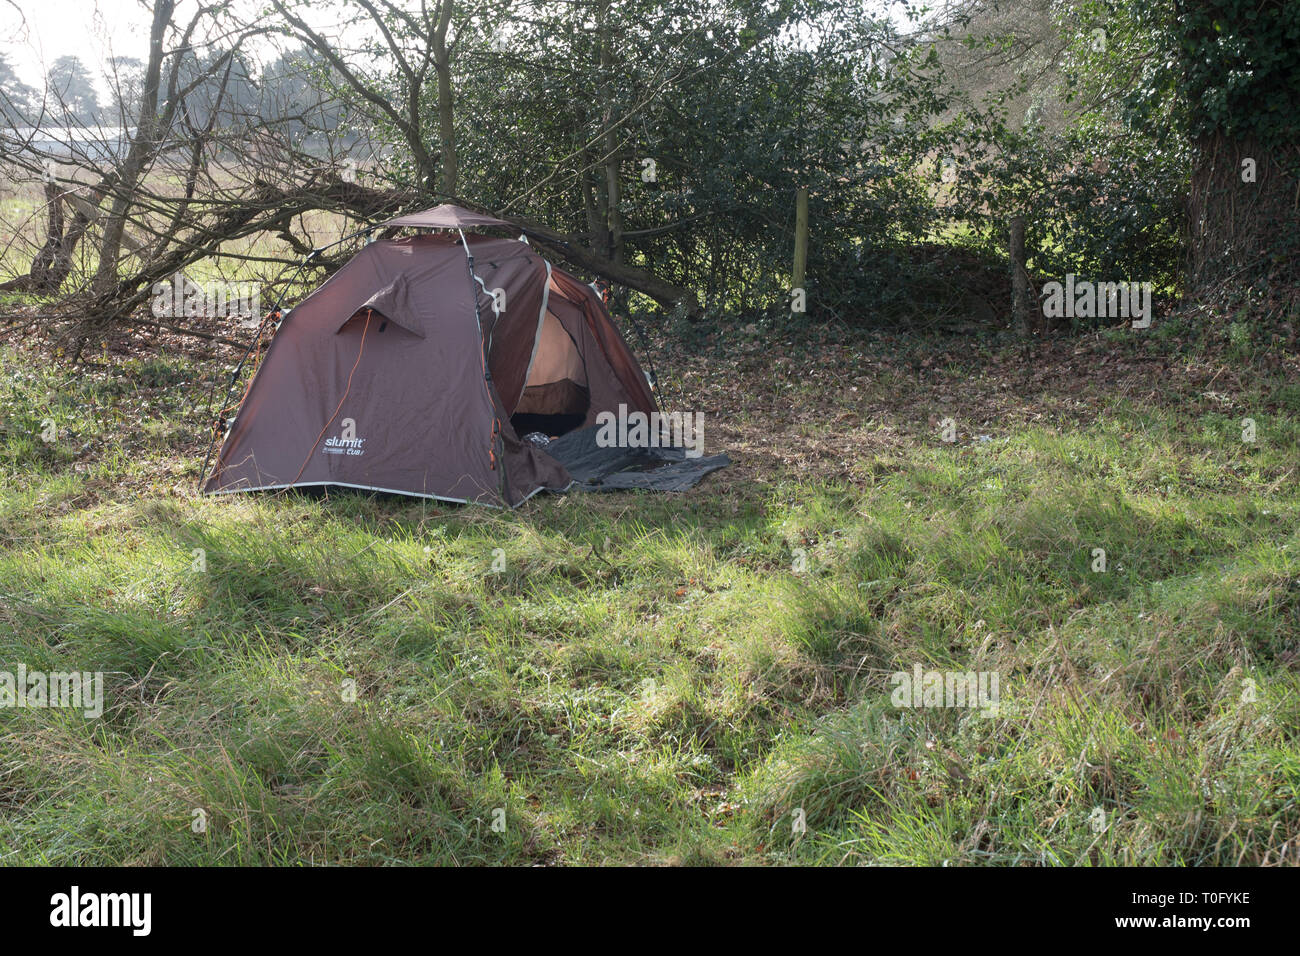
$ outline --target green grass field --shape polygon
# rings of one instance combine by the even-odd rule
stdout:
[[[1143,348],[1096,338],[1082,356],[1068,339],[1025,364],[1012,352],[957,343],[934,368],[910,372],[905,355],[866,338],[805,348],[760,339],[677,358],[671,405],[706,412],[708,451],[729,450],[737,464],[684,495],[537,496],[515,513],[354,496],[198,498],[193,492],[204,445],[191,403],[211,367],[164,355],[82,372],[10,347],[0,359],[0,667],[104,672],[104,716],[93,720],[71,709],[0,709],[0,862],[12,864],[533,864],[814,863],[1106,865],[1294,863],[1300,853],[1300,557],[1297,532],[1300,393],[1293,355],[1278,369],[1197,363],[1154,335]],[[924,670],[997,672],[999,710],[894,707],[890,674]],[[955,442],[941,440],[943,418],[955,420]]]

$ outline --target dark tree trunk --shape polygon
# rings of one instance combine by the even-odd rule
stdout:
[[[51,183],[44,186],[47,205],[47,239],[31,263],[28,273],[0,285],[0,291],[12,291],[43,295],[52,295],[58,292],[71,272],[74,253],[89,224],[87,216],[79,210],[74,211],[70,223],[64,212],[65,193],[57,184]]]
[[[1031,299],[1029,291],[1029,278],[1026,265],[1025,238],[1026,223],[1024,216],[1017,216],[1012,219],[1010,230],[1009,256],[1012,273],[1012,302],[1013,324],[1027,337],[1042,333],[1042,312]]]
[[[1192,174],[1187,221],[1188,276],[1190,290],[1204,289],[1226,281],[1247,282],[1266,275],[1300,279],[1300,251],[1297,247],[1297,222],[1300,218],[1300,145],[1272,151],[1253,141],[1233,140],[1220,133],[1197,144],[1198,158]]]

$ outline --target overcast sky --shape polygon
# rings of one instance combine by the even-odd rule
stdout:
[[[24,81],[33,86],[41,87],[47,69],[59,56],[72,55],[78,56],[94,75],[102,95],[109,91],[101,75],[112,56],[128,56],[143,60],[147,58],[152,5],[136,0],[0,0],[0,51]],[[198,5],[200,0],[178,0],[175,20],[186,22]],[[316,21],[332,17],[330,0],[322,0],[312,12]],[[237,0],[236,7],[253,12],[262,6],[261,0]],[[267,52],[254,48],[255,54]]]
[[[112,56],[133,56],[144,59],[148,48],[148,16],[137,0],[17,0],[14,4],[0,2],[0,49],[24,81],[34,86],[40,86],[47,67],[62,55],[76,55],[96,74],[102,72],[101,66]]]
[[[25,82],[38,88],[42,86],[46,70],[60,56],[76,54],[94,75],[102,97],[109,92],[108,84],[104,80],[105,66],[113,56],[128,56],[143,60],[147,57],[152,4],[136,0],[0,0],[0,51]],[[318,25],[337,22],[337,8],[331,0],[321,0],[312,5],[306,18]],[[178,0],[176,20],[187,20],[201,0]],[[250,12],[260,9],[264,0],[236,0],[235,8]],[[863,0],[865,7],[886,10],[888,0]],[[258,57],[268,54],[268,50],[254,47],[252,52]]]

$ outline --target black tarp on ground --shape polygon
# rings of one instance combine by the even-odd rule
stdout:
[[[662,491],[680,491],[688,489],[699,483],[706,475],[732,463],[726,453],[708,457],[688,458],[683,447],[642,448],[602,447],[596,441],[599,425],[571,432],[551,441],[543,450],[562,464],[576,482],[570,490],[595,491],[629,489],[642,489]]]

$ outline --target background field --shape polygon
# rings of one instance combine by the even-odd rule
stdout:
[[[1210,342],[1170,322],[1141,337],[1126,331],[1023,348],[988,339],[895,337],[828,328],[813,338],[761,325],[719,338],[702,329],[654,342],[668,406],[704,410],[708,453],[726,449],[737,463],[687,494],[538,496],[514,513],[356,496],[199,498],[193,493],[206,437],[197,401],[220,368],[165,345],[161,355],[114,339],[87,371],[55,363],[37,336],[9,343],[0,359],[0,659],[39,668],[106,671],[106,716],[92,722],[71,711],[0,710],[0,863],[883,863],[1194,864],[1295,863],[1300,840],[1300,564],[1296,549],[1300,390],[1294,347],[1257,351],[1249,330]],[[1001,715],[892,707],[890,673],[924,668],[999,672]],[[1107,572],[1092,572],[1093,548],[1107,550]],[[954,444],[939,439],[944,417],[958,424]],[[1257,422],[1256,442],[1241,440],[1244,417]],[[58,424],[57,441],[40,440],[44,420]],[[205,811],[207,832],[193,833],[194,810]]]

